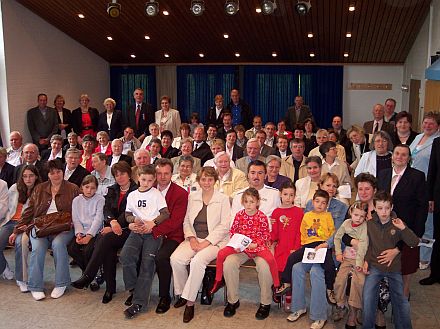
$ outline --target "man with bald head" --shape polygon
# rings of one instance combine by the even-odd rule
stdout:
[[[194,157],[199,158],[201,162],[202,167],[206,161],[211,159],[214,157],[209,146],[205,141],[205,135],[204,128],[202,127],[197,127],[194,129],[193,136],[193,150],[191,155]]]
[[[114,164],[120,161],[124,161],[127,162],[131,167],[132,163],[132,159],[130,156],[122,154],[123,148],[123,142],[119,139],[114,139],[111,144],[112,151],[112,155],[109,156],[107,162],[108,160],[108,164],[110,167]]]
[[[132,180],[138,183],[138,177],[137,173],[140,166],[146,166],[151,164],[151,160],[150,153],[145,149],[139,149],[135,151],[134,156],[135,165],[132,169]]]
[[[48,177],[47,175],[47,171],[44,166],[43,162],[39,161],[39,150],[36,144],[29,143],[25,144],[22,150],[22,164],[16,167],[14,173],[14,182],[17,182],[21,170],[23,166],[31,164],[36,166],[43,181],[47,181]]]
[[[373,134],[378,131],[383,131],[387,132],[391,137],[394,131],[394,127],[393,125],[389,123],[384,121],[384,116],[385,112],[384,107],[382,104],[376,104],[375,106],[374,104],[372,111],[373,117],[374,119],[370,121],[365,122],[363,126],[363,128],[366,134]]]
[[[249,139],[246,145],[246,153],[247,155],[241,158],[236,161],[236,168],[240,170],[244,173],[247,174],[248,166],[252,161],[259,160],[263,162],[265,161],[265,159],[260,153],[261,149],[261,145],[260,141],[256,138],[253,138]]]
[[[7,157],[6,162],[14,166],[19,166],[21,163],[21,155],[23,147],[23,139],[21,133],[17,131],[12,131],[9,138],[10,142],[10,146],[7,150]]]

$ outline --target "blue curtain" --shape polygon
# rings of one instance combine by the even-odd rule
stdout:
[[[197,112],[202,123],[206,122],[208,108],[214,105],[214,99],[215,95],[220,94],[224,96],[225,107],[229,100],[230,90],[236,86],[238,76],[235,66],[177,66],[177,103],[178,109],[181,115],[182,121],[189,121],[192,112]]]
[[[299,95],[303,96],[305,104],[309,105],[313,113],[317,125],[325,128],[330,126],[333,115],[342,115],[343,85],[343,66],[244,66],[244,76],[243,97],[250,105],[254,113],[262,116],[264,122],[271,121],[276,122],[285,117],[286,111],[289,106],[293,105],[295,96]]]
[[[122,110],[125,116],[128,105],[134,102],[133,95],[134,90],[139,87],[144,90],[144,98],[145,102],[152,104],[154,109],[157,103],[156,88],[155,66],[114,66],[110,68],[110,89],[112,97],[117,103],[116,108]]]

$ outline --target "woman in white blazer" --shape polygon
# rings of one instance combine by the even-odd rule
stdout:
[[[218,250],[227,243],[228,236],[228,232],[230,224],[230,206],[229,197],[215,190],[214,186],[218,178],[217,172],[211,167],[204,167],[199,171],[198,180],[201,190],[191,193],[189,197],[187,212],[184,220],[183,227],[185,239],[177,248],[171,256],[171,264],[173,272],[174,288],[175,294],[181,296],[173,306],[177,308],[186,305],[183,321],[188,323],[194,316],[194,304],[204,276],[206,266],[217,257]],[[190,268],[189,275],[187,267],[189,263]]]
[[[160,102],[161,110],[155,111],[155,120],[156,124],[158,124],[160,128],[160,132],[167,130],[171,131],[174,137],[180,136],[180,130],[181,122],[180,113],[176,110],[170,108],[170,104],[171,100],[169,96],[161,96]]]
[[[303,209],[306,207],[307,201],[311,199],[313,195],[318,188],[318,184],[321,178],[322,164],[322,159],[318,156],[311,156],[305,159],[305,163],[307,172],[307,176],[303,178],[297,180],[295,184],[296,190],[296,194],[294,204],[299,207]]]

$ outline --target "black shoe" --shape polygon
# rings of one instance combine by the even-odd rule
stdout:
[[[383,326],[375,325],[375,329],[386,329],[386,326]]]
[[[102,298],[102,303],[105,304],[109,303],[112,299],[113,293],[109,291],[105,291],[105,292]]]
[[[100,289],[100,285],[95,281],[91,283],[90,286],[90,290],[96,292],[94,291],[98,291]]]
[[[124,313],[127,319],[133,319],[137,314],[141,312],[142,306],[143,305],[138,304],[134,304],[132,305],[124,311]]]
[[[124,303],[126,306],[130,306],[132,305],[133,293],[131,293]]]
[[[237,302],[233,304],[228,302],[224,310],[224,316],[227,317],[231,317],[235,315],[236,311],[236,309],[238,309],[240,305],[240,303],[238,300]]]
[[[440,280],[438,280],[435,278],[430,276],[426,278],[420,280],[419,283],[422,285],[432,285],[436,283],[440,283]]]
[[[255,315],[256,319],[261,320],[265,319],[266,318],[269,316],[270,312],[271,305],[267,305],[261,304],[260,305]]]
[[[211,305],[213,300],[213,295],[209,293],[209,292],[208,288],[203,288],[201,294],[201,305]]]
[[[183,322],[186,323],[190,322],[194,317],[194,305],[190,306],[187,305],[185,308],[185,310],[183,316]]]
[[[103,273],[102,270],[95,276],[95,280],[98,285],[99,285],[103,284],[105,280],[104,279]]]
[[[79,278],[79,279],[71,283],[72,286],[77,289],[87,289],[87,288],[91,282],[92,281],[88,275],[84,274]]]
[[[170,297],[161,297],[158,304],[155,312],[159,314],[162,314],[167,312],[170,308],[170,306],[171,302]]]
[[[350,325],[346,324],[345,327],[345,329],[356,329],[356,325]]]
[[[187,302],[187,300],[181,297],[180,296],[176,302],[175,301],[174,308],[179,308],[185,306]]]

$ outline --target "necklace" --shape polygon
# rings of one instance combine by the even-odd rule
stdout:
[[[123,192],[127,192],[129,190],[130,186],[128,186],[128,187],[124,189],[125,188],[120,187],[120,191]]]

